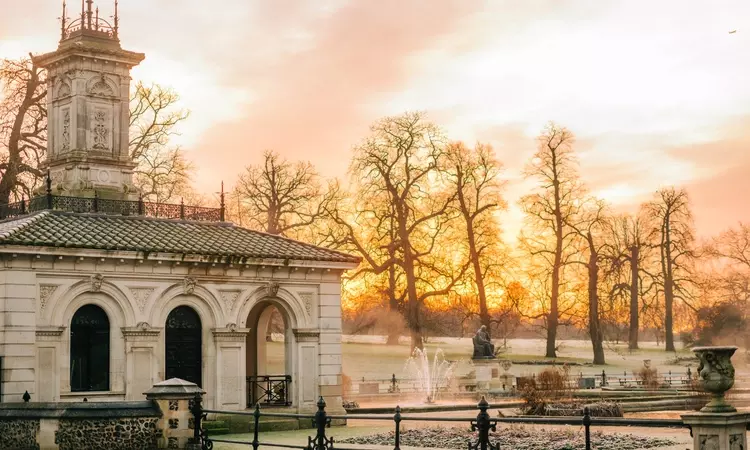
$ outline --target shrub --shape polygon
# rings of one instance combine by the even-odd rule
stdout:
[[[658,374],[656,370],[654,369],[644,367],[639,370],[634,372],[634,376],[640,381],[642,386],[649,389],[655,389],[659,387]]]

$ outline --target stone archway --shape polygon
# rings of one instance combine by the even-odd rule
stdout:
[[[257,404],[268,406],[289,406],[293,403],[292,398],[294,365],[293,359],[294,337],[289,316],[285,308],[270,300],[263,300],[256,304],[250,311],[247,321],[247,326],[250,330],[247,337],[246,346],[246,363],[248,407],[252,407]]]

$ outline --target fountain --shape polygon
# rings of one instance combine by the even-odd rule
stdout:
[[[434,403],[437,399],[441,386],[447,385],[453,374],[455,363],[446,360],[442,349],[436,349],[431,364],[426,350],[416,348],[411,357],[406,361],[405,370],[410,371],[413,379],[417,380],[419,391],[425,395],[425,402],[429,404]]]

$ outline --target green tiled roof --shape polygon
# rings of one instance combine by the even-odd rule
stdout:
[[[281,237],[238,227],[231,224],[160,219],[137,216],[118,216],[98,214],[86,214],[52,211],[44,211],[20,218],[0,222],[0,245],[14,245],[71,248],[155,252],[238,258],[262,258],[357,263],[358,257]]]

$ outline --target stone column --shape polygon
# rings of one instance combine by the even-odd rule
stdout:
[[[37,369],[36,386],[37,398],[33,400],[40,402],[55,402],[60,401],[60,366],[62,355],[66,353],[61,351],[62,341],[62,335],[65,331],[67,327],[59,326],[49,326],[45,327],[37,327],[36,332],[37,356]]]
[[[173,378],[156,384],[149,390],[144,393],[147,399],[156,402],[162,412],[162,416],[157,425],[163,432],[163,436],[159,438],[158,448],[181,449],[191,449],[191,441],[194,436],[194,419],[193,414],[190,410],[192,400],[206,392],[195,384],[181,379]]]
[[[697,347],[693,349],[700,361],[698,372],[699,381],[703,389],[712,394],[712,400],[698,412],[682,415],[683,422],[691,427],[691,433],[694,439],[694,450],[742,450],[747,448],[746,428],[750,414],[739,412],[724,400],[724,393],[733,386],[735,372],[730,359],[738,347]]]
[[[224,328],[217,328],[212,330],[216,347],[217,361],[217,390],[216,401],[219,409],[241,410],[247,408],[247,392],[244,374],[246,370],[246,347],[247,337],[250,330],[245,328],[239,328],[233,323]]]
[[[159,339],[162,328],[152,328],[148,323],[142,322],[135,327],[125,327],[121,328],[125,343],[125,357],[126,361],[125,374],[125,386],[126,400],[140,400],[144,392],[152,387],[157,379],[157,366],[159,346]]]

